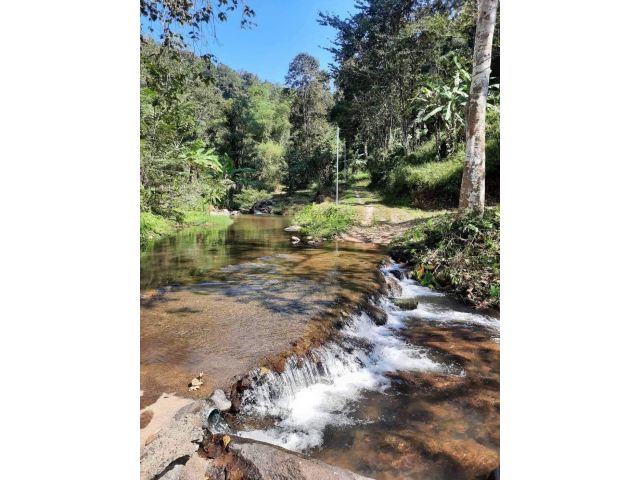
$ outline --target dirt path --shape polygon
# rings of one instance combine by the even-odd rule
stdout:
[[[350,205],[355,209],[359,218],[358,224],[353,226],[349,231],[341,236],[342,239],[349,241],[381,244],[385,245],[390,243],[394,238],[402,234],[417,223],[421,219],[441,213],[443,211],[426,211],[415,208],[403,206],[393,206],[385,204],[380,195],[359,186],[355,186],[347,190],[346,198],[342,203]]]
[[[374,208],[371,206],[365,206],[364,211],[364,216],[361,222],[361,226],[371,226],[373,223]],[[359,205],[365,205],[361,195],[360,190],[354,190],[357,201]]]

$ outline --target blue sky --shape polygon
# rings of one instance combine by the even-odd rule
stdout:
[[[246,0],[256,13],[254,21],[257,25],[249,29],[240,29],[240,14],[231,15],[227,23],[216,23],[215,28],[217,41],[213,39],[212,31],[206,27],[206,38],[193,48],[198,53],[213,53],[218,61],[238,70],[244,70],[257,74],[261,79],[279,83],[283,83],[290,62],[297,53],[307,52],[319,59],[322,67],[326,69],[332,60],[332,55],[321,47],[328,47],[335,34],[333,28],[320,26],[317,21],[319,11],[335,13],[343,17],[355,11],[352,0]]]

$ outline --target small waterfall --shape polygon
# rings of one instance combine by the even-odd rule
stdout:
[[[323,430],[330,425],[348,425],[356,422],[350,415],[352,406],[366,390],[384,391],[390,384],[388,373],[399,371],[429,371],[454,375],[465,375],[459,366],[439,363],[433,359],[427,349],[407,343],[399,334],[409,317],[428,320],[432,317],[439,322],[444,313],[439,317],[421,303],[415,310],[401,311],[388,297],[381,297],[376,304],[387,313],[387,324],[377,326],[366,313],[362,312],[350,316],[343,326],[339,339],[311,351],[306,357],[289,357],[282,373],[270,372],[261,375],[258,369],[254,373],[253,387],[243,395],[241,413],[261,417],[271,417],[277,420],[273,428],[237,432],[241,436],[274,444],[292,450],[300,451],[320,446],[323,440]],[[400,286],[402,298],[433,297],[441,295],[406,278],[396,263],[381,270],[390,286]],[[465,314],[457,320],[484,325],[491,322],[481,315]]]

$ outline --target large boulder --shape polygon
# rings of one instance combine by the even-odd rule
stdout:
[[[149,480],[169,474],[169,478],[178,474],[181,469],[178,465],[184,465],[189,458],[197,451],[204,435],[201,408],[201,402],[195,402],[180,410],[166,427],[159,431],[146,445],[142,446],[140,461],[140,471],[141,480]]]
[[[240,437],[222,436],[217,435],[210,438],[203,446],[203,451],[211,460],[211,467],[207,470],[212,473],[211,478],[253,480],[324,480],[328,479],[337,480],[371,480],[354,473],[325,463],[314,459],[310,459],[275,446]]]
[[[258,443],[230,443],[229,449],[254,467],[258,474],[260,480],[274,479],[285,480],[366,480],[366,478],[349,471],[325,463],[318,460],[305,458],[294,453],[269,445]]]

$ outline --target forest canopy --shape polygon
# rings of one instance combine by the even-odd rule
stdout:
[[[216,207],[235,208],[234,197],[249,189],[246,198],[252,198],[253,192],[312,188],[317,196],[330,196],[335,176],[336,127],[340,129],[341,151],[340,174],[347,178],[345,170],[366,172],[373,183],[390,197],[422,207],[455,205],[459,194],[464,158],[464,126],[472,63],[477,8],[475,0],[355,0],[355,13],[346,19],[329,13],[319,13],[318,22],[335,32],[335,40],[328,48],[334,59],[329,71],[324,71],[315,57],[303,51],[292,59],[283,85],[263,81],[252,73],[236,71],[205,56],[196,56],[185,48],[184,35],[191,31],[196,37],[204,23],[226,20],[225,8],[244,8],[241,22],[250,21],[254,11],[240,2],[207,2],[210,12],[190,10],[177,20],[165,2],[142,2],[143,15],[166,28],[156,39],[141,37],[140,121],[141,125],[141,207],[144,212],[179,221],[185,212]],[[493,42],[487,134],[487,198],[499,200],[499,16]]]

